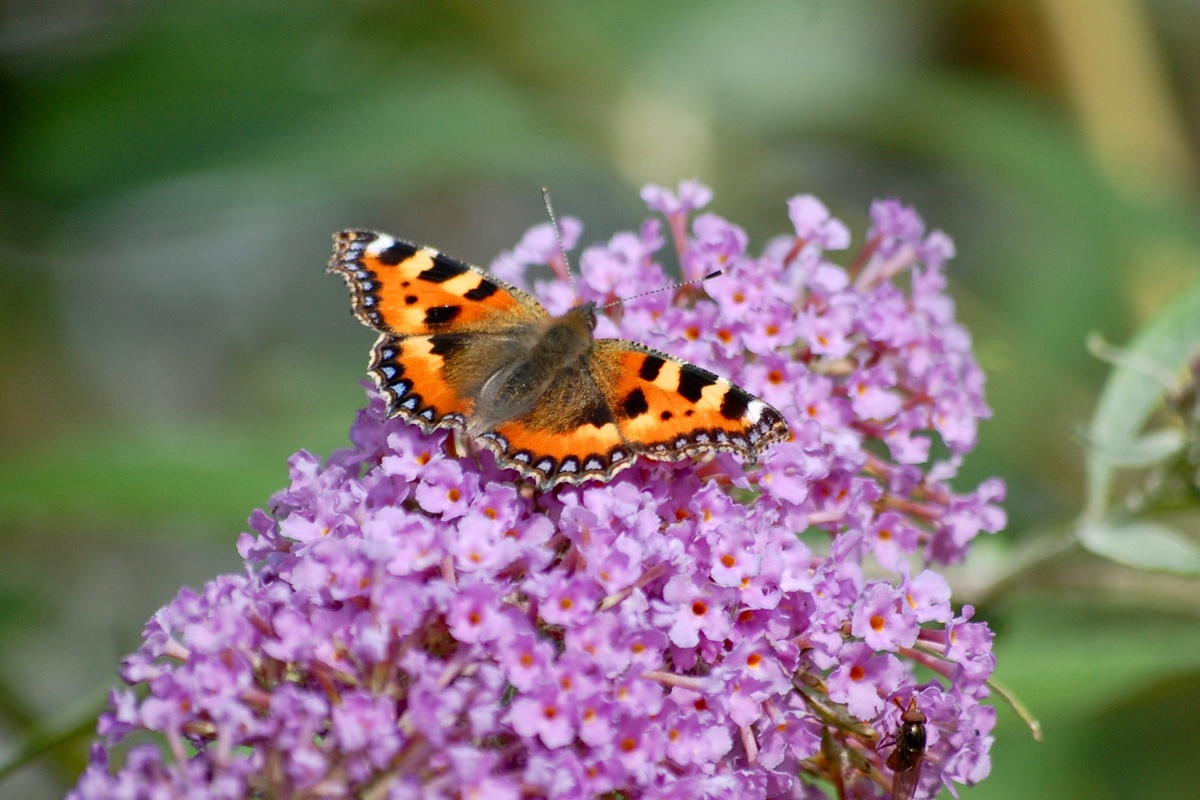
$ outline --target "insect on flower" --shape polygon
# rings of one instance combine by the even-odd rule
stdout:
[[[911,697],[907,709],[901,714],[901,726],[895,736],[895,747],[885,763],[893,771],[892,800],[912,800],[918,781],[926,744],[925,715],[917,706],[916,697]]]

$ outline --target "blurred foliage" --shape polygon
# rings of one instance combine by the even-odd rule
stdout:
[[[746,4],[726,0],[490,3],[182,0],[174,3],[16,0],[0,7],[0,514],[0,753],[64,739],[0,784],[0,796],[57,797],[80,770],[87,738],[72,733],[93,709],[147,617],[178,588],[239,567],[234,543],[247,515],[286,481],[285,458],[302,447],[321,454],[341,445],[356,408],[369,337],[347,315],[343,288],[321,273],[334,229],[376,226],[484,265],[542,218],[538,188],[550,185],[560,212],[583,218],[589,242],[640,220],[639,185],[698,177],[716,190],[715,210],[746,226],[754,241],[786,229],[785,197],[812,191],[859,232],[871,197],[898,196],[956,239],[951,285],[987,373],[993,410],[963,484],[997,473],[1009,482],[1010,531],[986,542],[956,577],[956,596],[977,602],[998,633],[999,676],[1042,718],[1047,743],[1035,746],[1014,715],[1001,709],[992,777],[966,796],[1173,797],[1200,783],[1195,764],[1200,591],[1194,580],[1129,569],[1088,551],[1081,520],[1154,524],[1194,548],[1197,515],[1187,485],[1174,506],[1127,503],[1146,494],[1147,468],[1127,468],[1138,452],[1178,459],[1191,435],[1180,374],[1197,343],[1177,326],[1158,337],[1182,348],[1164,361],[1133,339],[1110,380],[1167,370],[1176,383],[1142,382],[1137,401],[1108,401],[1084,435],[1109,365],[1084,349],[1089,332],[1123,343],[1200,275],[1196,153],[1200,135],[1200,7],[1185,0],[1003,1],[825,0]],[[1124,465],[1102,438],[1104,418],[1125,423]],[[1112,480],[1097,506],[1094,470],[1105,456]],[[1140,439],[1151,430],[1180,430],[1179,448]]]

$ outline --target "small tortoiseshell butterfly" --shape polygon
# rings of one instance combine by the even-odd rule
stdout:
[[[478,269],[433,250],[363,229],[338,232],[328,271],[342,275],[352,294],[352,311],[363,324],[380,332],[368,368],[388,402],[388,413],[420,426],[427,434],[440,427],[460,431],[495,454],[498,463],[534,480],[543,491],[561,482],[607,481],[642,455],[656,460],[675,460],[715,451],[730,451],[753,461],[766,446],[788,437],[789,427],[776,409],[708,371],[630,341],[592,338],[597,314],[594,303],[580,305],[555,318],[532,296]]]

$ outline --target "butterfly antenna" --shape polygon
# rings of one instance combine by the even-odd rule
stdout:
[[[701,277],[667,286],[661,287],[619,299],[599,307],[602,310],[636,299],[649,295],[665,291],[676,290],[688,286],[701,283],[705,281],[719,276],[723,274],[723,270],[715,270]]]
[[[552,225],[563,261],[565,270],[573,288],[574,288],[574,279],[570,267],[570,262],[564,244],[560,228],[553,210],[548,187],[543,186],[542,193],[544,205]],[[619,299],[599,307],[600,310],[616,306],[628,301],[664,291],[675,290],[711,279],[722,275],[724,270],[715,270],[702,277],[651,290]]]
[[[542,192],[543,202],[551,223],[559,248],[566,274],[571,284],[573,292],[577,294],[568,256],[564,244],[560,228],[553,210],[548,187],[542,186]]]

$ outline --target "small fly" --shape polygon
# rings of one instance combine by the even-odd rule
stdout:
[[[901,714],[901,725],[895,736],[895,746],[885,763],[893,771],[892,792],[892,800],[912,800],[918,781],[926,745],[925,714],[918,708],[915,697],[911,697],[907,709]]]

